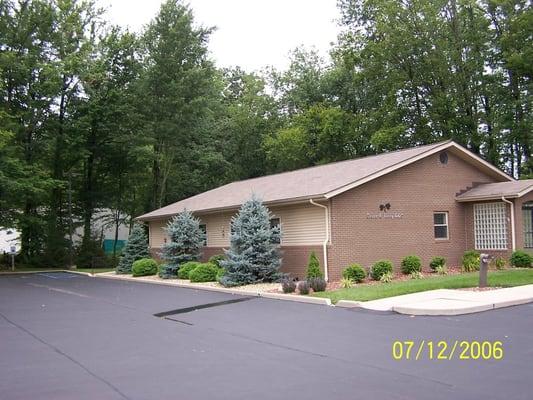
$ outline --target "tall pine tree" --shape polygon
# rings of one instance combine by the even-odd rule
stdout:
[[[253,196],[250,200],[243,204],[237,216],[233,217],[231,224],[232,232],[230,238],[231,248],[226,251],[227,259],[219,263],[226,270],[224,275],[219,282],[225,286],[235,286],[260,282],[271,282],[280,278],[279,269],[281,265],[281,259],[279,250],[280,234],[279,226],[271,227],[270,222],[272,215],[267,207],[263,205],[261,200]]]

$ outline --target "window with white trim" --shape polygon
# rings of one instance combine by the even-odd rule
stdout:
[[[199,226],[200,230],[203,234],[204,238],[203,241],[203,245],[204,247],[207,246],[207,228],[206,224],[200,224]]]
[[[270,227],[273,228],[277,226],[280,230],[280,238],[276,240],[275,241],[276,244],[280,244],[281,240],[281,227],[280,218],[276,217],[270,219]]]
[[[479,250],[503,250],[507,249],[507,218],[506,205],[502,202],[495,202],[493,203],[488,203],[474,204],[474,226],[475,248]]]
[[[434,215],[434,235],[435,239],[445,240],[449,238],[448,233],[448,212],[434,212],[433,217]]]

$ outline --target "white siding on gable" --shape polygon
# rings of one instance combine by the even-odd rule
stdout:
[[[272,215],[281,219],[282,238],[281,245],[286,246],[311,245],[322,244],[326,237],[325,220],[325,209],[306,203],[303,204],[271,208]],[[230,224],[231,218],[235,213],[224,213],[207,214],[198,216],[202,223],[206,224],[207,234],[207,247],[229,247]],[[167,220],[162,221],[150,221],[150,247],[158,248],[163,245],[166,234],[163,229],[167,225]]]

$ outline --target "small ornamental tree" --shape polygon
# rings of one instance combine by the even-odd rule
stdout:
[[[131,234],[129,235],[128,240],[123,250],[123,252],[116,269],[116,274],[128,274],[132,272],[132,265],[135,261],[150,257],[148,249],[148,240],[143,227],[139,225],[135,225],[132,230]]]
[[[178,269],[181,264],[191,261],[198,261],[201,255],[201,250],[206,236],[200,228],[200,222],[198,218],[194,217],[190,211],[185,210],[177,215],[169,222],[166,228],[169,240],[163,247],[160,256],[165,261],[165,265],[161,267],[162,270],[161,275],[171,275],[175,276]]]
[[[314,251],[313,250],[310,255],[308,263],[307,274],[307,279],[318,278],[323,278],[323,274],[320,268],[320,263]]]
[[[253,196],[250,200],[244,203],[240,209],[238,214],[231,219],[230,249],[226,251],[227,259],[220,261],[220,265],[224,268],[225,272],[219,282],[225,286],[235,286],[260,282],[271,282],[277,280],[282,276],[279,272],[281,260],[279,249],[280,235],[280,226],[271,227],[270,220],[272,216],[268,208],[263,205],[261,200]]]

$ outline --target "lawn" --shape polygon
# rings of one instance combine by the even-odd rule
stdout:
[[[400,281],[388,283],[372,284],[360,284],[348,289],[342,289],[324,292],[314,293],[313,296],[317,297],[330,298],[334,304],[340,300],[366,301],[424,291],[436,289],[452,289],[474,287],[478,286],[479,274],[478,272],[455,275],[443,276],[431,276],[426,278],[415,280]],[[529,284],[533,284],[533,269],[512,269],[503,271],[493,271],[489,272],[488,280],[489,286],[504,287],[509,287]]]

